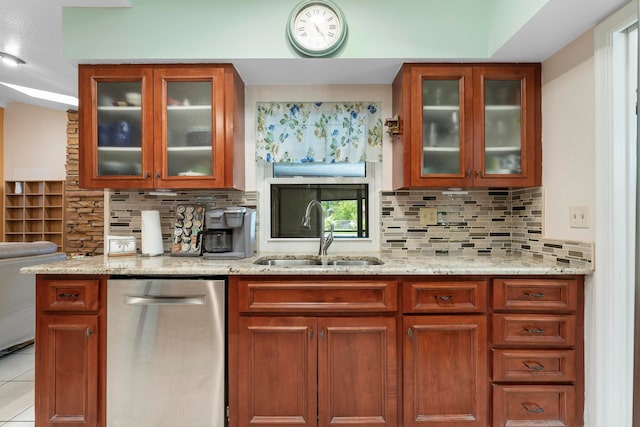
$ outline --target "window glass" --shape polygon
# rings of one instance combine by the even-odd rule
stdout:
[[[368,184],[271,184],[271,236],[275,238],[307,238],[318,237],[321,225],[323,230],[328,231],[332,223],[334,227],[334,238],[361,238],[369,236],[369,221]],[[321,217],[317,208],[311,211],[311,229],[303,228],[301,222],[308,203],[313,200],[319,200],[323,208],[324,224],[321,224]]]

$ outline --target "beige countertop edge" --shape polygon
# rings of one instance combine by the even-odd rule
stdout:
[[[376,255],[372,255],[382,260],[384,265],[360,266],[300,266],[290,267],[257,265],[253,263],[257,258],[276,255],[263,253],[243,260],[206,260],[201,257],[173,257],[166,255],[155,257],[134,256],[120,257],[101,256],[77,258],[46,264],[24,267],[20,270],[22,274],[119,275],[313,275],[588,275],[593,273],[593,269],[588,266],[573,266],[517,256],[496,257],[490,256],[443,256],[408,258],[392,258]],[[350,258],[347,254],[341,258]]]

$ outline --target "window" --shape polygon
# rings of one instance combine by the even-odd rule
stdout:
[[[379,251],[379,193],[382,170],[382,136],[383,132],[381,103],[372,101],[343,102],[324,101],[320,102],[256,102],[256,145],[257,177],[260,189],[260,251],[308,252],[313,239],[315,245],[321,233],[334,229],[334,238],[331,251]],[[313,199],[321,203],[322,213],[315,206],[311,211],[311,229],[302,227],[302,220],[308,205]]]
[[[257,166],[257,173],[262,176],[260,203],[260,250],[266,252],[273,251],[294,253],[299,252],[307,252],[316,245],[319,234],[320,216],[318,209],[311,210],[311,229],[302,228],[302,220],[307,204],[312,200],[318,200],[323,207],[324,223],[324,230],[328,232],[332,223],[334,227],[334,241],[329,252],[348,251],[379,251],[380,198],[379,194],[381,170],[381,163],[351,164],[344,165],[330,164],[296,165],[289,164],[280,166],[278,164],[259,162]]]
[[[368,237],[369,233],[368,224],[368,184],[271,184],[271,236],[275,238],[296,238],[315,237],[319,236],[319,227],[326,231],[334,226],[334,238],[359,238]],[[308,203],[313,200],[320,200],[324,214],[324,224],[321,224],[321,217],[317,209],[311,211],[312,227],[308,229],[301,226],[301,220],[304,214]]]

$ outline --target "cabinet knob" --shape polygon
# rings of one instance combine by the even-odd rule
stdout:
[[[150,177],[150,173],[147,171],[145,171],[144,175],[144,179],[149,179]]]
[[[161,175],[159,171],[157,171],[156,174],[156,178],[160,178]]]
[[[86,337],[89,338],[93,335],[94,331],[91,328],[87,328],[86,333]]]

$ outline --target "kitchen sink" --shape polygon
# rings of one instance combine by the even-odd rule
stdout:
[[[382,260],[374,257],[351,257],[341,258],[301,257],[288,257],[284,258],[268,257],[264,257],[256,260],[253,264],[260,265],[290,267],[328,266],[365,266],[380,265],[384,264]]]

